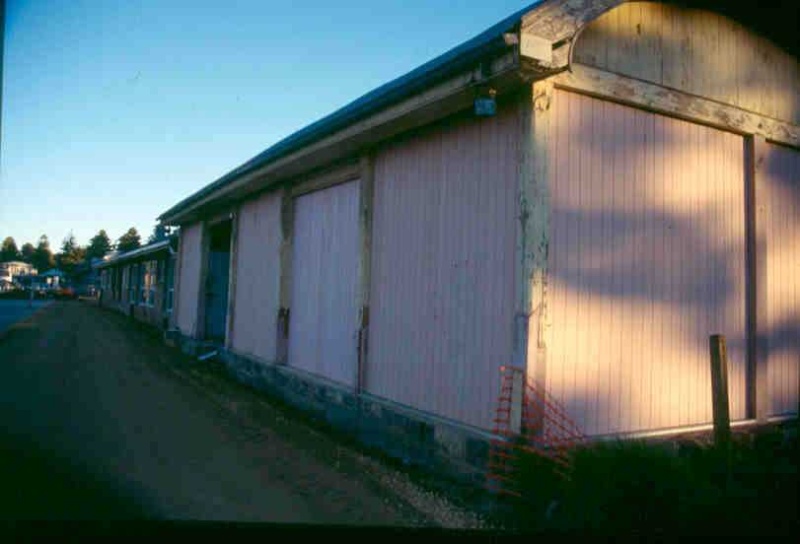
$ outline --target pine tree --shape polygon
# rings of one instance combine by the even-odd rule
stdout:
[[[141,241],[140,236],[135,228],[131,227],[127,232],[120,237],[117,243],[117,250],[121,252],[127,252],[141,247]]]

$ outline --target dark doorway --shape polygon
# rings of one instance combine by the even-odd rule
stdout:
[[[212,341],[224,343],[226,330],[231,244],[231,235],[232,223],[229,219],[209,227],[209,245],[207,271],[205,286],[205,338]]]

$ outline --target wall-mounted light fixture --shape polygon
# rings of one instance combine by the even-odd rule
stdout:
[[[484,87],[482,88],[478,88],[474,101],[474,111],[476,116],[485,117],[495,116],[496,112],[496,103],[495,98],[496,94],[496,90],[490,87]]]

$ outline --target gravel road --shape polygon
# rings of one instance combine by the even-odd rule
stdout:
[[[0,301],[0,335],[14,323],[28,317],[40,309],[52,303],[51,301],[44,301],[38,300],[34,301],[6,299]]]
[[[481,518],[414,484],[407,476],[349,447],[335,436],[309,426],[288,411],[229,379],[221,370],[199,364],[163,344],[155,331],[110,311],[82,302],[57,302],[11,327],[0,343],[0,478],[4,481],[1,516],[7,519],[71,519],[144,518],[242,521],[342,525],[481,528]]]

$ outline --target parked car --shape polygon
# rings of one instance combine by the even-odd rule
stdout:
[[[55,298],[60,299],[73,299],[77,298],[76,291],[71,287],[67,286],[63,286],[56,289],[54,293]]]

